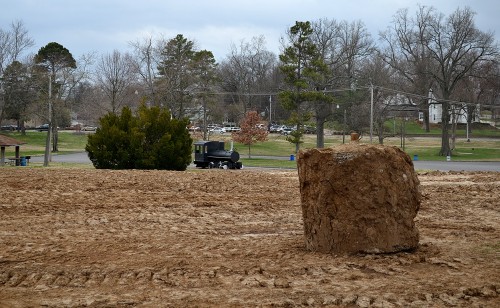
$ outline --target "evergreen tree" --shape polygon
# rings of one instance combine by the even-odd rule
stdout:
[[[142,169],[185,170],[191,161],[192,140],[186,127],[188,123],[187,119],[172,119],[170,112],[157,106],[149,108],[142,104],[135,117],[129,107],[124,107],[120,115],[109,113],[100,119],[100,125],[95,134],[89,135],[86,147],[90,159],[96,168],[101,169]]]
[[[49,161],[50,141],[51,133],[53,133],[53,152],[58,152],[58,133],[57,129],[59,116],[55,116],[61,108],[55,108],[59,105],[54,103],[63,96],[63,91],[61,91],[61,84],[57,82],[58,75],[62,73],[64,69],[76,69],[76,62],[69,50],[63,46],[55,42],[52,42],[41,48],[35,56],[34,61],[38,66],[42,73],[46,73],[49,79],[49,89],[48,97],[49,115],[48,119],[49,129],[47,132],[46,147],[45,151],[44,166],[48,166]],[[52,97],[52,90],[57,89],[58,96],[54,100]]]
[[[309,22],[301,22],[297,21],[295,25],[291,27],[288,35],[290,46],[286,47],[283,52],[279,57],[281,62],[279,67],[284,76],[284,81],[288,88],[279,93],[279,97],[285,109],[293,111],[291,120],[296,126],[296,130],[288,140],[296,145],[296,153],[299,148],[303,134],[302,129],[303,124],[310,116],[306,108],[305,103],[325,102],[332,100],[322,92],[328,70],[315,45],[310,38],[314,30]]]
[[[27,110],[30,104],[34,99],[34,94],[32,78],[29,75],[27,67],[18,61],[15,61],[5,69],[4,75],[1,79],[4,85],[4,99],[5,103],[4,110],[6,117],[17,121],[18,127],[20,127],[24,135],[25,132],[24,125],[25,120],[27,120]]]
[[[187,39],[182,34],[178,34],[175,38],[169,40],[161,54],[161,61],[158,66],[159,76],[157,80],[157,84],[161,97],[160,102],[169,108],[175,118],[181,118],[185,116],[185,111],[186,105],[191,100],[188,89],[192,82],[192,77],[190,69],[195,51],[194,46],[194,42]]]

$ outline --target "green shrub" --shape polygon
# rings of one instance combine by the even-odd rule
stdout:
[[[120,115],[109,113],[100,119],[100,126],[94,134],[88,136],[88,142],[85,148],[94,166],[99,169],[153,169],[176,170],[185,170],[191,161],[191,152],[192,140],[187,129],[188,120],[171,119],[170,113],[157,107],[148,108],[142,104],[135,117],[129,107],[124,107]]]

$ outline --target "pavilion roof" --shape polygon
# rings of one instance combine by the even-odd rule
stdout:
[[[9,137],[5,135],[0,134],[0,146],[17,146],[19,145],[26,144],[26,142],[20,141],[16,139]]]

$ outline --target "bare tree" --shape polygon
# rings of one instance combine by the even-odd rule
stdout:
[[[97,84],[106,98],[106,105],[102,107],[109,112],[116,113],[126,104],[128,98],[131,94],[131,88],[136,82],[135,69],[134,71],[133,59],[130,54],[127,53],[123,54],[116,50],[113,53],[101,56],[100,60],[98,61],[95,73],[95,79]]]
[[[133,53],[135,61],[133,62],[136,72],[141,78],[145,88],[145,97],[147,102],[154,106],[159,106],[159,102],[157,84],[155,81],[159,76],[158,72],[158,68],[160,64],[160,58],[162,49],[166,46],[167,42],[163,38],[155,39],[151,36],[144,38],[141,41],[139,40],[129,43],[135,52]]]
[[[88,102],[80,99],[81,89],[91,81],[92,73],[92,65],[94,64],[96,53],[89,53],[87,54],[83,54],[77,61],[77,68],[74,70],[65,70],[63,73],[63,79],[66,85],[65,96],[61,98],[64,103],[64,108],[66,108],[70,114],[70,120],[73,120],[72,116],[77,116],[76,111],[80,108],[79,104],[87,104]],[[101,111],[98,107],[93,109],[93,114],[99,115]]]
[[[11,23],[10,31],[7,31],[0,29],[0,75],[3,75],[4,69],[14,61],[18,61],[21,54],[34,45],[34,41],[29,35],[22,21],[16,21]]]
[[[477,72],[476,67],[482,63],[490,61],[498,54],[498,48],[495,44],[492,34],[483,32],[477,29],[474,23],[474,13],[470,8],[458,9],[448,17],[436,12],[432,7],[419,6],[415,18],[409,17],[407,9],[398,11],[395,16],[392,28],[380,35],[386,45],[382,52],[385,61],[398,72],[400,77],[407,81],[408,87],[403,89],[426,97],[430,88],[441,97],[438,101],[442,108],[442,142],[439,155],[451,155],[449,128],[452,111],[456,109],[450,101],[459,98],[458,86]],[[426,129],[429,130],[428,107],[427,99],[422,98],[420,105],[425,117]]]
[[[488,62],[487,65],[483,66],[482,71],[486,71],[486,74],[480,74],[485,77],[480,82],[481,95],[481,99],[484,103],[482,107],[485,110],[490,110],[492,113],[492,117],[493,125],[499,126],[497,123],[500,118],[500,56],[497,56],[496,60]]]
[[[83,123],[95,125],[97,122],[97,120],[102,114],[100,103],[102,100],[95,98],[96,94],[100,92],[95,85],[88,80],[79,83],[74,89],[72,97],[72,106],[73,110],[77,116],[78,121]]]
[[[22,21],[16,21],[11,23],[9,30],[0,29],[0,77],[2,77],[7,66],[11,65],[14,61],[20,61],[20,57],[26,50],[34,45],[34,41],[29,35]],[[4,93],[3,82],[0,78],[0,122],[1,124],[4,114],[4,104],[5,104],[3,92]]]
[[[324,63],[328,66],[329,74],[325,75],[324,84],[320,86],[323,90],[330,90],[335,91],[340,88],[346,87],[355,89],[357,79],[364,78],[359,74],[366,58],[373,54],[374,48],[373,42],[370,35],[361,21],[350,22],[344,21],[338,22],[334,20],[321,19],[312,23],[313,31],[311,38],[321,56]],[[323,130],[325,121],[332,115],[335,109],[331,99],[316,101],[313,107],[316,120],[317,132],[317,147],[324,147],[324,140]],[[337,102],[341,101],[336,97]]]
[[[337,63],[341,63],[345,68],[345,74],[351,78],[354,78],[354,83],[358,77],[356,73],[360,70],[363,60],[372,55],[374,51],[374,44],[371,37],[362,21],[355,21],[350,23],[346,21],[342,21],[339,26],[339,38],[341,49],[339,60]],[[349,85],[352,86],[352,80]]]
[[[375,133],[377,134],[379,143],[383,144],[386,132],[385,124],[388,118],[392,115],[394,116],[394,111],[400,109],[398,106],[401,101],[405,101],[405,99],[397,95],[393,92],[386,91],[385,89],[390,88],[397,83],[397,75],[394,74],[395,71],[385,62],[379,53],[375,53],[369,58],[362,62],[362,68],[359,75],[370,80],[376,85],[373,90],[373,121]],[[364,96],[366,100],[371,99],[367,96]]]
[[[414,18],[410,16],[407,9],[401,9],[395,14],[392,27],[380,34],[380,38],[386,44],[382,48],[381,54],[385,62],[389,64],[399,75],[406,83],[400,83],[396,86],[402,90],[422,95],[423,98],[419,101],[420,108],[424,115],[424,124],[426,132],[430,130],[429,123],[429,108],[427,94],[433,83],[433,79],[430,73],[432,65],[431,57],[428,48],[430,37],[429,29],[435,12],[433,7],[419,6]]]
[[[263,106],[267,107],[268,96],[251,94],[262,94],[274,92],[273,72],[277,65],[277,56],[265,48],[266,43],[263,35],[258,37],[253,37],[250,42],[242,40],[239,46],[232,44],[230,52],[220,65],[220,74],[222,82],[222,88],[229,93],[228,100],[234,103],[239,103],[241,107],[240,115],[244,115],[249,110],[260,110]],[[240,119],[232,119],[237,122]]]
[[[320,19],[320,20],[312,22],[313,33],[311,35],[311,40],[316,47],[320,56],[328,67],[330,73],[324,80],[324,84],[319,86],[321,91],[335,88],[335,75],[338,74],[338,68],[340,60],[340,56],[342,47],[340,43],[340,27],[336,20]],[[319,149],[324,147],[324,125],[327,120],[333,113],[334,109],[332,104],[333,100],[330,95],[329,99],[320,100],[316,101],[312,107],[314,111],[314,116],[316,123],[316,137],[317,135],[316,145]]]
[[[432,21],[429,28],[429,42],[427,46],[428,51],[432,60],[434,69],[430,71],[435,82],[441,98],[440,102],[442,107],[442,140],[439,155],[451,155],[451,149],[449,139],[449,128],[451,104],[449,101],[455,98],[455,93],[460,82],[470,77],[474,71],[475,67],[484,61],[492,61],[499,53],[498,46],[494,43],[493,33],[486,33],[479,30],[475,27],[474,20],[475,13],[468,8],[463,9],[458,9],[447,18],[442,15],[433,15]]]

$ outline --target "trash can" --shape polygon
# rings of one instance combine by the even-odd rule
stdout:
[[[414,162],[415,161],[418,161],[419,157],[418,159],[418,155],[415,154],[413,157]]]
[[[25,166],[27,165],[27,161],[25,156],[21,156],[23,157],[20,157],[20,166]]]
[[[295,159],[294,155],[292,155],[294,154],[290,155],[290,161],[294,161]]]

